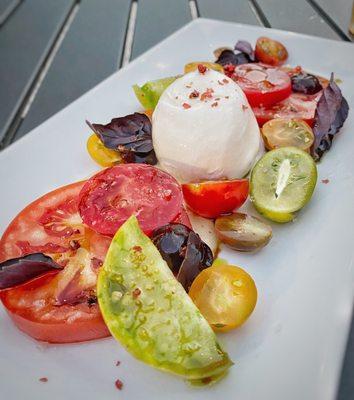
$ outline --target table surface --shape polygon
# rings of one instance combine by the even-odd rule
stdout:
[[[351,15],[352,0],[158,0],[0,0],[0,149],[8,146],[136,57],[194,18],[204,17],[287,30],[338,40],[353,41],[354,37],[347,32]],[[354,325],[353,321],[344,362],[337,400],[352,400],[354,396]]]

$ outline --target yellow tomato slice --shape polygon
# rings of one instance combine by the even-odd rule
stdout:
[[[193,301],[214,330],[220,332],[225,332],[238,327],[245,322],[254,310],[257,300],[257,288],[251,276],[241,268],[230,265],[220,265],[218,264],[202,271],[194,281],[190,289],[189,294]]]
[[[223,67],[220,65],[216,63],[214,63],[201,61],[199,62],[192,62],[185,65],[184,69],[184,73],[188,73],[193,71],[197,69],[199,64],[201,64],[208,68],[219,72],[224,73]]]
[[[96,134],[92,134],[89,138],[87,142],[87,149],[91,157],[95,161],[100,165],[104,167],[109,167],[122,162],[122,159],[118,151],[113,150],[106,148],[102,142],[97,136]]]

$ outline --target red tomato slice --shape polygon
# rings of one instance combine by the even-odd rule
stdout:
[[[65,268],[54,276],[50,274],[19,287],[7,290],[1,293],[1,298],[10,316],[19,328],[34,338],[51,342],[66,342],[87,340],[110,335],[101,317],[97,303],[93,301],[98,267],[102,264],[111,239],[98,234],[90,229],[84,226],[78,211],[78,196],[84,183],[78,182],[58,189],[45,195],[32,203],[17,215],[6,230],[0,241],[0,262],[5,260],[36,252],[42,252],[48,255]]]
[[[256,63],[252,63],[250,64],[246,64],[238,65],[231,77],[241,88],[244,92],[251,106],[254,107],[262,105],[265,106],[269,106],[285,99],[291,94],[291,80],[287,73],[279,69]]]
[[[206,218],[216,218],[222,214],[229,213],[238,208],[245,202],[248,196],[249,188],[249,183],[247,179],[242,179],[238,180],[212,181],[197,183],[182,184],[182,187],[184,198],[187,205],[197,214]]]
[[[54,306],[52,296],[57,284],[56,279],[57,275],[49,274],[16,288],[4,291],[0,293],[0,297],[10,317],[18,328],[35,339],[52,343],[70,343],[90,340],[109,336],[108,330],[103,320],[98,305],[94,304],[90,306],[87,302],[79,303],[74,306],[70,305]]]
[[[271,119],[280,118],[301,119],[308,123],[312,128],[314,121],[314,116],[318,101],[322,94],[322,90],[314,95],[308,95],[300,93],[292,93],[290,97],[270,107],[254,107],[253,110],[260,128],[265,123]]]
[[[80,193],[79,211],[84,222],[91,228],[101,234],[113,236],[121,225],[133,214],[136,216],[143,231],[148,234],[157,228],[173,221],[181,211],[183,199],[181,189],[177,181],[170,175],[150,165],[136,164],[121,164],[104,170],[95,175],[85,184]]]
[[[173,222],[175,223],[179,223],[184,225],[190,228],[191,229],[193,229],[188,215],[185,209],[183,208],[179,214],[177,216]]]

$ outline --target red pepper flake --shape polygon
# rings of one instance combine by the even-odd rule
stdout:
[[[188,109],[191,108],[191,105],[187,103],[183,103],[182,105],[184,109]]]
[[[200,94],[197,90],[194,90],[194,91],[190,93],[189,97],[190,99],[194,98],[198,98]]]
[[[71,240],[69,243],[70,247],[72,250],[76,250],[80,248],[81,247],[79,241],[77,240]]]
[[[211,104],[211,107],[217,107],[218,106],[218,102],[215,102]]]
[[[118,360],[115,365],[118,366],[121,364],[121,361]]]
[[[219,80],[217,81],[219,85],[223,86],[223,83]]]
[[[48,378],[46,377],[41,377],[39,380],[39,381],[44,383],[48,382]]]
[[[329,183],[329,179],[325,178],[327,179],[323,179],[320,181],[324,184],[328,184]]]
[[[204,74],[206,72],[207,68],[206,66],[202,64],[198,64],[198,71],[202,74]]]
[[[233,76],[232,75],[235,71],[235,66],[232,64],[228,64],[223,67],[224,69],[225,74],[229,77]]]
[[[135,299],[140,296],[141,292],[142,291],[138,288],[136,288],[132,293],[132,297]]]
[[[143,249],[139,246],[134,246],[133,249],[135,252],[141,252],[142,250]]]
[[[118,390],[122,390],[123,386],[123,382],[119,379],[118,378],[115,382],[115,385]]]
[[[247,106],[243,104],[242,105],[242,110],[245,111],[248,109],[248,106]]]
[[[93,269],[97,269],[101,267],[103,264],[102,260],[99,259],[95,257],[94,256],[91,260],[91,265]]]
[[[228,84],[230,82],[225,78],[221,81],[225,84]]]
[[[206,88],[208,89],[203,93],[201,95],[200,99],[203,101],[208,98],[212,98],[212,94],[214,91],[214,90],[210,88]]]

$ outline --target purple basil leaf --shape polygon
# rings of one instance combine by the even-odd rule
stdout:
[[[212,253],[210,249],[205,243],[201,241],[200,237],[195,232],[191,231],[189,234],[187,243],[186,248],[185,256],[177,275],[177,279],[182,285],[185,289],[188,292],[191,285],[194,280],[201,271],[205,268],[210,267],[213,261],[213,257]]]
[[[251,44],[247,41],[241,40],[239,40],[236,44],[234,48],[240,52],[247,55],[248,56],[250,61],[253,62],[255,61],[255,54]]]
[[[240,53],[236,54],[231,50],[223,50],[218,58],[215,62],[223,66],[231,64],[237,66],[235,65],[247,64],[245,63],[250,63],[251,61],[248,55],[244,53]]]
[[[105,125],[92,123],[86,121],[90,128],[92,129],[107,148],[116,150],[121,152],[124,160],[128,159],[132,162],[139,162],[156,164],[157,161],[154,153],[151,133],[152,129],[150,120],[145,114],[135,113],[123,117],[111,119],[111,122]],[[133,156],[136,152],[138,156]]]
[[[8,260],[0,263],[0,290],[7,289],[24,283],[49,272],[64,269],[49,257],[41,253],[35,253],[21,257]]]
[[[334,81],[334,77],[332,72],[330,81],[327,87],[323,91],[322,95],[319,99],[315,113],[313,131],[315,136],[315,140],[312,151],[312,155],[316,161],[320,160],[324,153],[331,148],[332,142],[334,137],[343,125],[348,115],[349,107],[347,102],[343,96],[339,87]]]

